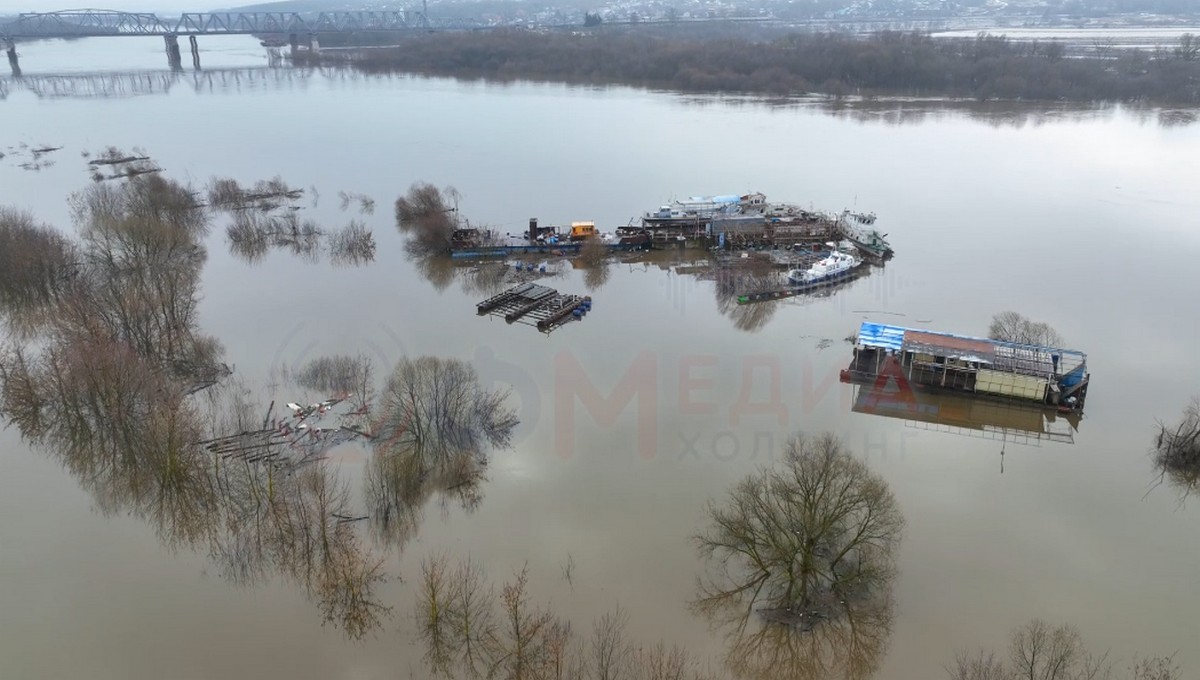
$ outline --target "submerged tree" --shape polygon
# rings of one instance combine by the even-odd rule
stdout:
[[[451,187],[442,190],[429,183],[414,183],[406,194],[395,201],[395,217],[398,230],[407,237],[404,246],[408,259],[414,262],[423,275],[439,290],[446,288],[454,279],[454,269],[449,254],[455,231],[458,227],[457,209],[458,191]]]
[[[1110,680],[1118,675],[1107,654],[1096,654],[1088,651],[1077,629],[1070,625],[1052,625],[1039,619],[1035,619],[1014,630],[1010,637],[1007,657],[983,650],[972,653],[960,652],[953,663],[945,669],[952,680]],[[1120,676],[1139,680],[1174,680],[1180,677],[1178,668],[1170,656],[1136,658],[1127,673]]]
[[[329,238],[329,248],[331,261],[337,265],[357,265],[372,262],[375,256],[376,244],[371,231],[360,220],[351,220],[344,228],[331,234]]]
[[[8,319],[14,326],[23,327],[36,319],[37,315],[65,290],[68,280],[75,271],[76,254],[73,245],[54,229],[37,223],[32,215],[0,206],[0,314]]]
[[[1064,344],[1064,340],[1055,329],[1043,322],[1035,322],[1014,311],[1007,311],[996,314],[993,318],[989,327],[988,337],[992,339],[1015,343],[1051,347],[1060,347]]]
[[[395,215],[397,226],[401,232],[412,236],[421,249],[449,248],[451,236],[459,224],[456,216],[458,193],[452,186],[442,190],[429,183],[414,183],[406,194],[395,201]]]
[[[1200,488],[1200,398],[1194,398],[1185,409],[1183,416],[1178,424],[1172,426],[1159,422],[1159,431],[1155,439],[1153,455],[1155,463],[1162,475],[1178,487],[1186,495]]]
[[[374,392],[372,386],[373,378],[372,361],[365,356],[330,355],[314,358],[292,373],[288,376],[300,386],[326,394],[348,394],[360,408],[373,400]]]
[[[586,287],[590,290],[595,290],[601,287],[607,282],[609,273],[608,261],[608,250],[601,239],[593,237],[586,240],[582,246],[575,266],[585,269],[584,279]]]
[[[192,548],[211,555],[227,578],[245,583],[279,573],[301,585],[320,607],[323,618],[358,638],[378,626],[388,610],[373,599],[373,586],[383,579],[382,560],[368,552],[354,526],[346,487],[322,461],[306,456],[303,467],[276,452],[293,445],[307,451],[309,429],[290,436],[272,432],[261,413],[252,413],[240,387],[216,383],[229,373],[220,362],[221,345],[199,332],[197,314],[199,273],[206,256],[201,242],[208,224],[187,187],[152,174],[118,184],[95,184],[71,199],[81,236],[72,251],[71,275],[43,303],[45,309],[28,328],[36,341],[0,351],[0,414],[18,427],[24,438],[59,459],[105,512],[130,514],[150,523],[166,546]],[[266,430],[251,456],[207,445]]]
[[[868,601],[885,590],[894,572],[893,554],[905,522],[886,483],[850,454],[835,436],[828,434],[815,437],[796,436],[788,443],[782,465],[764,469],[735,485],[724,504],[711,503],[708,510],[710,528],[695,538],[702,555],[709,560],[713,572],[701,582],[702,596],[696,604],[701,610],[735,602],[748,611],[757,610],[766,621],[809,630],[846,613],[848,603]]]
[[[870,599],[847,602],[842,615],[807,630],[768,621],[752,620],[752,613],[730,601],[704,611],[710,622],[724,627],[727,646],[724,657],[725,666],[734,677],[749,680],[823,680],[834,678],[849,680],[865,680],[875,675],[889,646],[894,608],[890,592],[885,588]]]
[[[372,458],[368,468],[367,484],[376,528],[387,541],[404,542],[416,529],[421,508],[432,495],[457,499],[464,508],[473,509],[479,502],[479,484],[483,479],[489,450],[507,445],[518,422],[515,411],[507,405],[508,392],[483,388],[472,365],[460,360],[422,357],[401,360],[387,380],[371,419],[374,424]]]
[[[627,617],[619,608],[595,620],[590,635],[576,635],[576,627],[550,609],[534,602],[530,593],[531,583],[527,567],[520,570],[497,591],[487,580],[479,564],[468,559],[452,567],[445,555],[436,555],[422,562],[416,613],[417,630],[425,648],[424,659],[434,676],[515,680],[578,680],[588,678],[599,680],[704,680],[710,677],[696,658],[679,647],[670,648],[660,642],[652,645],[637,644],[627,636]]]

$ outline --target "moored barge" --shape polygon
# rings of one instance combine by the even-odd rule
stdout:
[[[863,322],[857,335],[851,365],[840,374],[843,382],[870,382],[879,387],[889,387],[894,383],[897,390],[910,390],[914,387],[962,392],[982,397],[1041,404],[1065,412],[1082,412],[1090,379],[1086,354],[1080,351],[1025,344],[868,322]]]

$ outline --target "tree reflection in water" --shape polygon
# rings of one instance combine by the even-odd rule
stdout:
[[[828,434],[816,437],[797,436],[788,443],[783,464],[749,476],[733,488],[726,503],[709,505],[709,528],[695,539],[710,568],[702,580],[693,607],[728,635],[727,667],[741,678],[867,678],[875,672],[889,639],[892,610],[891,584],[895,572],[893,556],[904,521],[885,482],[847,452],[839,440]]]
[[[0,215],[0,237],[46,254],[30,268],[2,275],[2,318],[20,333],[0,351],[0,415],[18,427],[24,438],[60,460],[106,513],[129,513],[153,526],[164,545],[208,553],[231,583],[252,584],[279,574],[300,586],[317,605],[324,620],[357,639],[376,629],[390,612],[373,593],[385,577],[382,558],[362,536],[347,484],[322,456],[334,442],[298,416],[277,420],[221,363],[221,344],[197,331],[198,276],[206,258],[202,242],[209,225],[190,188],[153,174],[122,183],[91,186],[71,199],[80,239],[66,241],[12,211]],[[370,437],[370,421],[384,429],[373,437],[379,452],[406,453],[413,459],[403,503],[421,504],[435,480],[463,479],[458,460],[482,466],[485,445],[505,443],[516,418],[503,409],[503,396],[479,392],[473,372],[459,361],[419,360],[401,362],[373,419],[370,365],[336,357],[302,368],[298,378],[315,387],[337,387],[354,409],[340,423]],[[488,407],[507,414],[487,418]]]
[[[677,646],[635,644],[626,634],[628,618],[619,608],[594,621],[590,634],[578,634],[571,622],[532,600],[527,568],[520,570],[497,591],[485,578],[477,562],[461,561],[453,569],[445,555],[435,555],[423,562],[415,612],[418,631],[425,648],[424,660],[432,675],[449,678],[495,678],[507,680],[576,680],[584,678],[647,680],[704,680],[715,677],[707,672],[700,660]]]
[[[420,520],[419,511],[434,494],[444,502],[455,500],[466,510],[474,510],[481,498],[480,492],[490,449],[507,446],[518,420],[514,411],[506,405],[508,392],[483,390],[473,366],[460,360],[425,357],[401,360],[387,379],[374,414],[373,449],[367,477],[368,501],[377,533],[387,542],[401,544],[411,536]]]
[[[1193,399],[1184,410],[1183,415],[1179,422],[1171,425],[1160,422],[1158,426],[1159,431],[1155,438],[1153,452],[1153,459],[1161,478],[1169,480],[1181,493],[1185,498],[1200,488],[1200,397]]]
[[[207,188],[208,207],[226,214],[232,219],[226,230],[231,253],[251,264],[259,263],[271,249],[286,251],[306,261],[315,262],[320,258],[323,239],[327,238],[330,261],[337,266],[355,266],[368,264],[374,260],[376,245],[371,231],[360,220],[352,220],[345,226],[328,234],[313,219],[302,219],[298,213],[304,208],[298,204],[305,191],[290,186],[277,176],[270,180],[259,181],[249,187],[243,187],[232,178],[213,178]],[[361,202],[363,213],[372,213],[375,205],[369,197],[342,192],[342,210],[346,209],[351,199]]]
[[[731,319],[738,330],[753,333],[763,328],[774,316],[779,308],[780,302],[772,301],[749,304],[738,304],[738,296],[744,294],[781,289],[785,282],[782,272],[771,265],[769,261],[758,257],[750,257],[743,259],[739,258],[727,263],[714,263],[716,299],[719,313]]]
[[[726,640],[725,665],[734,677],[749,680],[815,680],[840,678],[858,680],[870,678],[877,672],[889,644],[894,606],[889,584],[881,584],[881,591],[864,600],[848,602],[838,615],[807,629],[754,617],[752,610],[734,598],[720,603],[712,603],[700,610],[713,626],[723,632]]]

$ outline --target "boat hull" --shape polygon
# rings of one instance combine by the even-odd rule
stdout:
[[[803,288],[814,287],[838,281],[852,276],[862,265],[861,263],[843,270],[807,280],[798,279],[792,276],[788,277],[789,283],[794,287]]]

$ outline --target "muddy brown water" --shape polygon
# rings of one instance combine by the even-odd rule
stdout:
[[[241,586],[223,575],[204,550],[165,544],[151,524],[88,492],[45,451],[27,446],[12,426],[0,432],[7,467],[0,477],[0,677],[207,678],[212,677],[369,678],[426,676],[412,617],[419,562],[437,551],[477,559],[496,583],[528,564],[532,596],[586,632],[594,619],[618,605],[630,615],[629,637],[648,644],[662,640],[719,660],[726,640],[688,609],[700,563],[689,538],[702,527],[704,504],[778,452],[789,432],[833,430],[889,484],[907,521],[893,591],[895,610],[877,678],[933,678],[961,648],[1004,648],[1008,631],[1033,617],[1077,625],[1087,644],[1127,664],[1135,654],[1170,653],[1192,673],[1200,672],[1195,612],[1200,610],[1200,507],[1159,480],[1148,453],[1157,419],[1176,419],[1197,389],[1198,290],[1200,125],[1160,125],[1158,114],[1113,108],[991,116],[945,108],[854,116],[809,107],[629,90],[270,71],[252,40],[201,40],[212,72],[179,74],[164,88],[109,90],[111,73],[160,68],[160,42],[91,40],[22,46],[26,76],[81,70],[80,57],[94,49],[110,74],[70,86],[91,96],[41,96],[8,78],[4,84],[0,201],[70,231],[67,195],[89,183],[83,151],[143,148],[171,177],[201,184],[216,175],[248,183],[277,175],[306,190],[304,214],[326,225],[362,219],[377,239],[373,264],[343,268],[273,250],[254,266],[230,253],[220,220],[208,239],[200,328],[224,342],[227,360],[263,400],[320,398],[279,380],[280,370],[326,354],[365,354],[384,372],[403,356],[437,355],[473,361],[485,384],[510,387],[521,422],[511,447],[493,453],[477,509],[429,503],[416,536],[401,549],[378,546],[391,580],[376,593],[394,613],[362,641],[347,640],[293,581],[270,577]],[[873,209],[897,252],[888,265],[821,298],[798,298],[748,310],[718,299],[717,283],[679,272],[673,256],[615,264],[605,280],[568,267],[547,285],[594,297],[589,316],[552,334],[474,314],[483,293],[457,278],[438,289],[405,257],[390,203],[416,180],[458,187],[460,212],[475,222],[516,233],[534,216],[544,224],[586,219],[611,229],[673,197],[754,190],[819,209]],[[992,314],[1009,308],[1050,323],[1089,358],[1093,381],[1085,416],[1064,442],[1029,438],[1030,420],[944,404],[950,424],[890,417],[862,408],[858,393],[836,378],[851,356],[844,339],[865,319],[982,335]],[[330,462],[355,490],[362,488],[365,450],[347,444]],[[379,203],[373,216],[340,210],[338,191],[366,194]],[[22,145],[62,147],[37,171],[25,169]],[[624,390],[637,400],[604,402]]]

